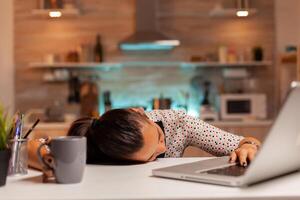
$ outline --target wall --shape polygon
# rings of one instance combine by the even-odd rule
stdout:
[[[13,8],[13,0],[6,0],[4,1],[0,1],[0,25],[1,29],[0,40],[0,92],[1,90],[0,97],[0,101],[3,102],[4,106],[12,112],[14,109],[14,73],[13,50],[13,38],[14,34],[13,29],[13,19],[14,15]]]
[[[24,110],[34,107],[44,107],[55,100],[65,101],[68,94],[67,85],[62,83],[52,84],[47,84],[42,81],[41,74],[26,70],[30,62],[41,61],[46,54],[55,53],[62,55],[84,43],[94,43],[96,33],[101,33],[105,49],[106,61],[142,60],[147,61],[151,60],[188,61],[192,55],[205,56],[209,54],[216,55],[219,44],[233,47],[238,51],[250,52],[252,47],[258,45],[264,47],[265,60],[273,60],[274,48],[274,2],[269,0],[253,0],[252,4],[260,11],[255,16],[246,19],[228,18],[209,18],[209,11],[219,2],[224,2],[228,7],[231,1],[207,0],[160,0],[159,3],[157,20],[159,25],[159,30],[167,35],[180,39],[182,45],[170,53],[166,54],[144,54],[132,55],[124,54],[118,50],[117,43],[134,32],[134,19],[135,7],[134,0],[90,0],[80,1],[83,12],[81,16],[70,19],[51,20],[38,18],[31,15],[31,10],[36,8],[36,0],[25,1],[15,0],[15,35],[16,51],[15,55],[17,66],[16,84],[17,108]],[[176,95],[171,92],[174,98],[180,98],[180,88],[184,91],[192,87],[193,83],[198,84],[206,79],[215,80],[215,88],[231,88],[238,85],[243,85],[247,88],[250,82],[254,83],[251,91],[266,93],[269,99],[268,106],[269,115],[273,115],[274,105],[274,80],[275,66],[260,69],[250,70],[251,76],[249,80],[222,80],[220,70],[200,70],[184,72],[175,68],[166,69],[152,68],[143,70],[139,69],[125,69],[118,73],[104,73],[100,74],[102,80],[101,89],[113,90],[113,96],[121,102],[129,96],[136,99],[146,97],[148,102],[152,97],[156,97],[161,93],[175,91]],[[192,89],[195,95],[201,95],[197,86]],[[141,105],[140,101],[135,103]]]
[[[300,1],[296,0],[287,0],[285,1],[275,0],[275,9],[276,31],[276,43],[278,52],[283,52],[286,46],[289,45],[299,45],[300,43]]]
[[[285,98],[288,93],[290,86],[291,81],[295,81],[297,78],[297,68],[296,63],[282,63],[280,59],[284,53],[287,46],[300,46],[300,1],[296,0],[290,0],[284,1],[276,0],[275,4],[276,40],[276,46],[277,62],[278,76],[276,79],[278,80],[277,85],[278,92],[280,95],[280,103],[283,103]]]

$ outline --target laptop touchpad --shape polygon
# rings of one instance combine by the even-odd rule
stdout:
[[[214,169],[206,171],[202,171],[202,173],[209,174],[223,175],[228,176],[239,176],[244,175],[247,169],[248,168],[238,165],[232,165],[227,167]]]

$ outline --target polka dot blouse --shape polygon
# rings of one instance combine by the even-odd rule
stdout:
[[[181,157],[186,147],[191,146],[195,146],[200,148],[205,151],[217,156],[229,155],[232,151],[238,147],[239,143],[243,138],[242,136],[238,136],[227,132],[213,126],[197,118],[187,115],[184,111],[166,110],[153,110],[155,111],[145,112],[150,119],[155,122],[161,121],[163,123],[167,150],[164,157]]]

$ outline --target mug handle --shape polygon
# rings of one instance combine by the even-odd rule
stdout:
[[[37,155],[40,162],[41,163],[42,163],[49,168],[54,169],[53,161],[52,163],[53,157],[51,155],[47,155],[46,158],[47,159],[48,159],[50,160],[46,162],[41,154],[41,150],[44,146],[49,145],[50,141],[51,141],[48,137],[45,142],[40,144],[37,150]]]

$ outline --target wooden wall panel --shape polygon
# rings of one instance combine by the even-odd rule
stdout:
[[[208,14],[217,2],[224,2],[226,6],[231,6],[232,1],[226,0],[160,0],[158,4],[158,14],[157,19],[160,31],[171,37],[177,38],[181,40],[182,45],[170,53],[166,54],[132,55],[124,54],[118,50],[117,43],[134,32],[135,0],[80,0],[82,15],[74,18],[49,20],[31,16],[31,11],[37,7],[37,0],[14,0],[15,26],[15,44],[16,82],[16,108],[24,111],[34,107],[40,108],[50,104],[55,100],[65,101],[68,93],[66,84],[55,84],[51,85],[44,83],[41,79],[41,74],[26,70],[30,62],[41,61],[46,54],[57,53],[62,55],[84,43],[94,43],[96,34],[101,33],[107,61],[142,60],[178,60],[189,61],[192,55],[203,55],[216,52],[219,45],[228,45],[244,51],[249,51],[253,46],[258,45],[263,46],[266,60],[273,60],[274,52],[274,2],[270,0],[251,0],[252,5],[258,9],[257,15],[246,19],[228,18],[211,18]],[[254,91],[267,93],[268,98],[268,108],[270,116],[273,116],[275,91],[274,86],[274,65],[263,69],[252,70],[251,73],[255,83]],[[220,73],[211,74],[212,79],[219,79]],[[146,73],[155,73],[157,69],[152,69]],[[140,70],[137,74],[143,76],[144,72]],[[203,70],[201,74],[211,73]],[[169,73],[166,72],[166,79]]]

